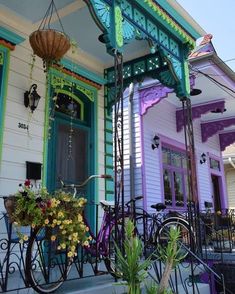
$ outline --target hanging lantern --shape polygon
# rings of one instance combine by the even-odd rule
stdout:
[[[29,41],[31,46],[33,50],[36,55],[43,59],[46,68],[54,62],[58,62],[66,53],[70,47],[70,41],[69,37],[65,34],[62,23],[60,19],[56,8],[53,0],[52,0],[48,8],[44,17],[43,18],[38,30],[34,31],[29,37]],[[50,24],[52,16],[54,12],[55,12],[59,21],[62,31],[58,31],[50,28]]]

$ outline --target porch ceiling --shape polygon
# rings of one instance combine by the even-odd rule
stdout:
[[[98,36],[102,34],[102,32],[95,23],[85,2],[81,0],[54,0],[63,25],[65,33],[72,39],[76,41],[80,50],[87,53],[99,62],[105,68],[113,65],[113,59],[106,51],[105,43],[104,45],[98,40]],[[13,15],[14,17],[24,21],[28,26],[28,28],[32,28],[29,32],[37,29],[50,3],[50,0],[40,0],[40,6],[38,0],[0,0],[0,8]],[[149,47],[146,41],[133,40],[130,44],[124,46],[124,61],[138,57],[148,53]],[[58,20],[54,15],[52,18],[52,28],[61,30]]]

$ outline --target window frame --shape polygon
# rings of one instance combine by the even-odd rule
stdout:
[[[170,208],[174,208],[178,210],[181,209],[185,209],[187,205],[187,201],[188,197],[187,192],[187,168],[183,163],[183,157],[186,158],[186,152],[185,150],[172,145],[167,144],[163,142],[161,148],[161,152],[162,168],[163,172],[162,174],[163,200],[167,207]],[[181,174],[182,184],[183,200],[183,204],[182,206],[178,205],[176,205],[177,199],[176,201],[175,186],[175,178],[174,180],[175,173],[177,173]],[[167,170],[170,175],[171,200],[172,203],[170,204],[165,203],[165,189],[164,178],[165,170]],[[181,159],[180,157],[181,162],[180,167],[172,164],[172,154],[175,154],[173,153],[177,153],[181,155]],[[170,150],[170,162],[166,163],[163,158],[164,153],[164,149],[166,149]]]

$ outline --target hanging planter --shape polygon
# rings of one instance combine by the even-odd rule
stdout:
[[[71,46],[69,37],[65,33],[63,27],[53,0],[52,0],[40,25],[39,28],[30,35],[29,40],[31,46],[35,54],[39,57],[43,59],[44,65],[46,69],[55,62],[57,62],[64,56]],[[52,16],[54,12],[55,12],[59,21],[62,31],[58,31],[51,28],[51,22]]]
[[[59,61],[66,53],[69,50],[70,46],[70,40],[68,36],[67,36],[63,33],[62,32],[50,29],[46,29],[48,30],[39,30],[35,31],[31,34],[29,38],[30,44],[35,54],[41,58],[46,62],[55,61]]]

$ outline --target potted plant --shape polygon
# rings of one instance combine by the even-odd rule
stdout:
[[[215,252],[231,252],[233,247],[233,239],[232,232],[228,229],[220,229],[212,232],[212,238],[211,238]]]
[[[70,42],[70,38],[65,34],[62,23],[60,19],[55,5],[53,0],[52,0],[46,12],[38,29],[32,33],[29,37],[29,41],[34,53],[38,56],[43,59],[44,65],[47,71],[49,66],[50,66],[54,63],[59,61],[66,53],[70,48],[71,44]],[[56,30],[51,28],[51,20],[54,13],[57,17],[61,27],[61,31]]]
[[[34,230],[38,230],[41,228],[46,228],[46,232],[50,232],[50,240],[56,244],[58,250],[67,250],[67,254],[69,258],[73,258],[76,254],[76,249],[78,244],[89,246],[90,237],[87,235],[88,229],[83,220],[82,214],[86,201],[84,198],[73,198],[73,196],[60,190],[55,192],[54,194],[49,194],[45,188],[43,188],[37,191],[33,191],[30,186],[30,182],[26,181],[24,185],[21,185],[19,191],[13,196],[7,197],[4,202],[10,221],[18,228],[17,232],[21,243],[28,241],[28,236],[21,233],[20,228],[23,226],[30,226]]]

